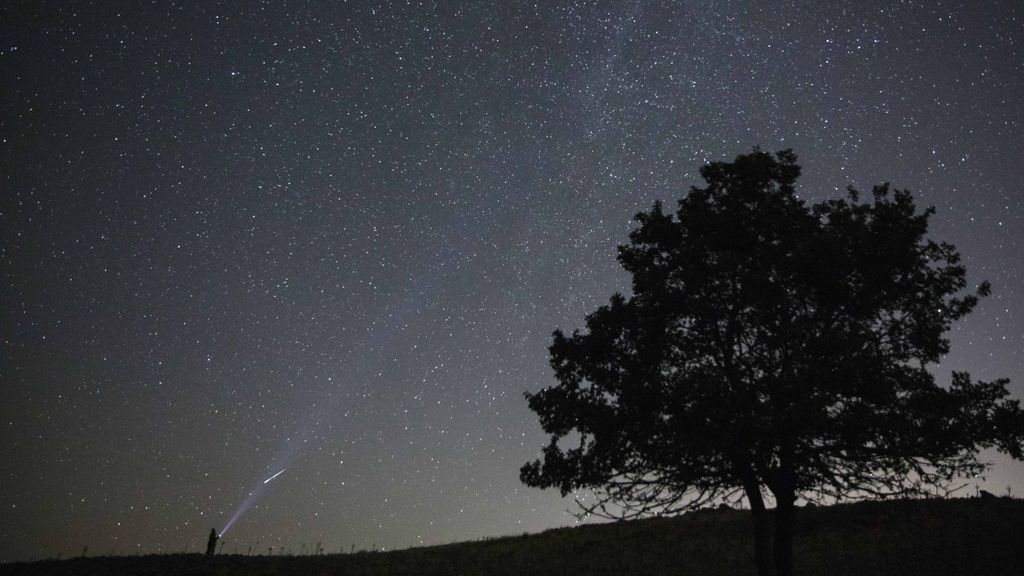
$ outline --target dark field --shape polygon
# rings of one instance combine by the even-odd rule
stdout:
[[[559,529],[537,534],[381,553],[361,553],[340,555],[252,557],[223,555],[210,559],[197,555],[171,555],[76,559],[0,565],[0,574],[23,575],[312,575],[553,575],[558,576],[631,574],[728,575],[753,573],[749,518],[746,511],[708,511],[677,517]],[[803,508],[799,510],[796,547],[797,573],[803,575],[1012,575],[1024,574],[1024,501],[1013,498],[872,502],[821,508]]]

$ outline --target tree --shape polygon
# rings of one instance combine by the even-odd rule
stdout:
[[[910,193],[878,185],[867,203],[851,188],[846,198],[808,206],[794,193],[800,169],[791,150],[772,155],[756,149],[730,163],[714,162],[700,169],[707,186],[692,188],[671,216],[659,204],[636,216],[639,224],[619,251],[619,262],[632,276],[632,296],[617,295],[586,318],[586,331],[555,332],[549,356],[558,384],[525,396],[550,439],[540,459],[522,467],[521,480],[532,487],[558,487],[563,495],[583,489],[594,495],[580,512],[618,518],[682,512],[714,502],[746,500],[752,513],[757,574],[791,575],[793,529],[798,497],[810,501],[922,495],[955,489],[957,479],[985,470],[977,452],[992,447],[1021,459],[1024,442],[1024,412],[1006,390],[1007,381],[975,382],[966,373],[954,373],[950,386],[939,386],[927,368],[950,350],[946,333],[952,322],[966,315],[989,290],[987,282],[966,293],[965,269],[954,246],[925,238],[932,208],[918,214]]]

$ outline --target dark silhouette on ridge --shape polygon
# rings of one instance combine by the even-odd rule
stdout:
[[[675,513],[719,502],[748,501],[753,522],[757,574],[790,576],[797,500],[835,500],[925,495],[957,489],[954,479],[979,473],[987,466],[976,457],[980,449],[994,448],[1020,459],[1024,454],[1024,414],[1018,400],[1008,399],[1007,380],[976,382],[967,373],[954,373],[950,387],[940,387],[926,367],[948,353],[950,324],[969,313],[990,288],[986,282],[965,295],[966,271],[954,246],[925,238],[933,208],[918,212],[909,192],[876,185],[867,203],[851,187],[847,197],[809,206],[794,193],[800,169],[791,150],[772,155],[756,149],[731,163],[714,162],[700,169],[707,186],[692,188],[672,215],[659,203],[636,217],[639,224],[619,251],[618,261],[632,276],[632,296],[612,295],[611,302],[587,316],[585,331],[555,332],[549,358],[559,384],[525,395],[550,439],[540,459],[522,466],[521,480],[533,487],[591,491],[597,499],[580,504],[581,513],[616,518]]]
[[[211,529],[208,539],[207,543],[206,556],[213,556],[216,551],[216,547],[219,537],[217,534],[215,529]]]

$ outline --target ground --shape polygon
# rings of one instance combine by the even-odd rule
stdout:
[[[320,556],[218,556],[211,559],[198,555],[160,555],[133,557],[89,558],[0,565],[0,575],[218,575],[222,576],[319,575],[389,576],[526,575],[734,575],[753,574],[750,514],[744,510],[704,510],[681,516],[550,530],[542,533],[382,553],[339,554]],[[873,502],[800,509],[796,544],[797,575],[1003,575],[1020,574],[1024,563],[1024,500],[1005,498],[962,499]]]

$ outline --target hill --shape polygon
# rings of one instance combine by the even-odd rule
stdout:
[[[732,575],[753,574],[749,513],[741,510],[705,510],[680,516],[548,530],[544,533],[389,552],[307,556],[252,557],[224,555],[209,559],[196,555],[159,555],[136,557],[89,558],[0,565],[0,574],[21,575],[219,575],[223,576],[318,575],[388,576],[525,575]],[[983,499],[915,500],[858,503],[799,510],[796,545],[797,573],[803,575],[1007,575],[1024,573],[1024,501],[1006,498]]]

